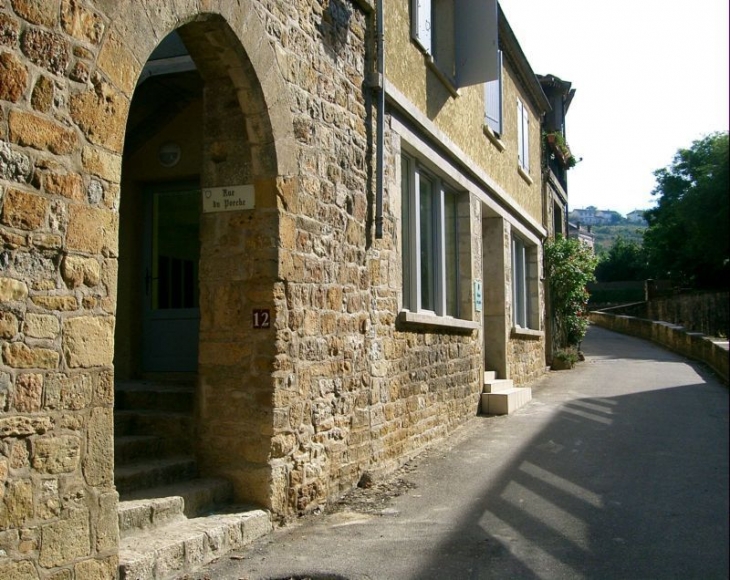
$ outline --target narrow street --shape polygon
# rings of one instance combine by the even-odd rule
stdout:
[[[551,372],[533,385],[533,401],[510,417],[476,417],[445,442],[416,458],[383,484],[357,491],[325,514],[305,518],[198,572],[195,579],[277,579],[282,578],[403,580],[450,579],[728,579],[728,390],[705,367],[640,340],[591,327],[582,346],[587,358],[572,371]]]

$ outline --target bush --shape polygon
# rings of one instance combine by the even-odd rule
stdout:
[[[596,279],[594,274],[597,263],[597,259],[589,248],[576,239],[558,236],[555,240],[550,240],[545,246],[545,273],[548,281],[549,297],[555,328],[555,346],[559,349],[580,344],[588,327],[587,306],[589,294],[585,286]]]

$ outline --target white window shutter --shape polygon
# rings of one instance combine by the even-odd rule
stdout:
[[[431,21],[432,15],[431,0],[412,0],[412,12],[411,33],[412,37],[423,50],[430,54],[432,53],[432,47],[431,34],[432,28]]]
[[[498,58],[499,67],[497,80],[491,81],[485,83],[485,122],[492,130],[496,135],[501,135],[502,131],[502,52],[498,51]]]
[[[499,71],[498,54],[498,5],[497,0],[455,0],[454,4],[455,40],[455,58],[456,82],[459,88],[497,80]]]

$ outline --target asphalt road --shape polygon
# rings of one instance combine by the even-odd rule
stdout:
[[[315,580],[572,579],[727,579],[729,574],[728,475],[728,390],[704,367],[646,342],[592,326],[582,346],[587,360],[570,371],[552,372],[533,384],[533,401],[509,417],[475,417],[446,441],[416,459],[397,475],[403,493],[374,510],[356,503],[337,512],[305,518],[202,570],[195,578],[215,580],[311,578]]]

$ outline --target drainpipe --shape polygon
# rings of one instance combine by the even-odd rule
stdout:
[[[384,184],[384,142],[385,110],[385,64],[384,47],[385,43],[384,34],[384,15],[383,0],[376,0],[376,23],[377,63],[376,63],[379,88],[377,99],[377,123],[376,146],[376,197],[375,220],[375,239],[383,239],[383,206]]]

